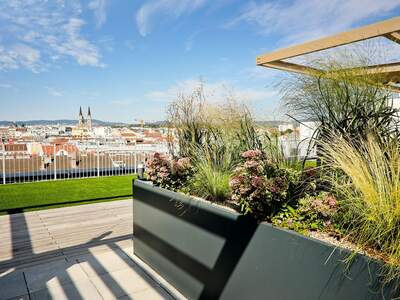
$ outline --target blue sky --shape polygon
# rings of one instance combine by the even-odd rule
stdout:
[[[262,1],[219,0],[155,0],[151,1],[107,0],[0,0],[0,120],[55,119],[76,117],[81,104],[85,109],[90,105],[94,117],[103,120],[132,122],[136,119],[155,120],[164,120],[166,104],[181,90],[187,91],[194,87],[201,78],[210,94],[221,95],[231,92],[241,99],[250,101],[257,118],[266,120],[279,119],[282,112],[279,108],[279,94],[276,85],[282,73],[254,66],[257,55],[282,47],[400,15],[400,0],[296,0]]]

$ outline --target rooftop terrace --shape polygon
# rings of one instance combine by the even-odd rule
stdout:
[[[128,200],[118,201],[32,212],[20,214],[13,214],[0,217],[0,236],[2,243],[0,251],[0,299],[174,299],[165,288],[167,284],[133,255],[132,224],[132,202]]]

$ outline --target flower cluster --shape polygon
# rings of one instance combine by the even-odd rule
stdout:
[[[250,214],[259,220],[268,219],[284,204],[288,202],[293,182],[298,178],[297,174],[292,174],[287,170],[279,168],[266,159],[262,152],[258,150],[249,150],[241,154],[243,161],[235,170],[233,176],[230,181],[230,186],[232,190],[232,200],[238,204],[242,213],[246,214]]]
[[[322,231],[334,232],[335,228],[333,227],[334,219],[339,209],[338,201],[331,193],[322,192],[314,196],[307,196],[299,200],[298,206],[296,210],[286,206],[282,211],[273,218],[273,223],[277,225],[305,233],[309,231],[317,230]]]
[[[300,203],[304,205],[300,209],[300,211],[313,211],[319,214],[322,220],[323,219],[329,221],[330,218],[336,213],[338,208],[338,204],[336,199],[333,195],[325,193],[321,194],[317,197],[311,198],[311,200],[307,200],[307,197],[305,200],[301,200]]]
[[[191,175],[192,171],[192,167],[189,158],[181,158],[177,160],[171,159],[167,156],[159,153],[155,153],[152,159],[148,160],[146,166],[146,172],[149,179],[156,185],[173,190],[178,190],[188,179]]]

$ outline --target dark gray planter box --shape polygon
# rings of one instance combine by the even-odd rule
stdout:
[[[156,187],[140,181],[135,181],[133,186],[134,240],[134,253],[149,265],[187,297],[191,299],[306,299],[383,299],[389,299],[400,295],[391,287],[381,288],[377,276],[381,265],[361,255],[356,256],[349,270],[346,272],[342,261],[350,252],[298,234],[294,232],[274,227],[269,224],[257,224],[251,219],[213,204]]]

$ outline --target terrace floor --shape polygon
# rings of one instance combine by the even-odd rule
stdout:
[[[170,286],[133,255],[132,224],[132,200],[116,201],[16,214],[0,216],[0,299],[173,299],[172,294],[166,290],[172,291]]]

